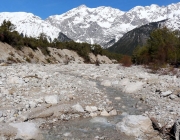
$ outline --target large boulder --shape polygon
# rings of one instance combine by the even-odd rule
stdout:
[[[152,123],[150,119],[147,117],[140,115],[129,115],[124,118],[123,118],[122,122],[117,123],[116,125],[116,129],[119,130],[119,131],[124,133],[129,136],[133,136],[138,137],[144,134],[145,133],[149,133],[153,131]]]
[[[123,91],[127,93],[133,93],[137,92],[143,88],[144,83],[142,82],[136,81],[138,82],[134,82],[130,83],[132,82],[129,83],[125,86]]]
[[[32,139],[35,140],[42,140],[43,138],[43,137],[39,129],[38,130],[38,126],[36,124],[27,122],[24,122],[20,123],[10,123],[10,127],[11,126],[17,129],[17,133],[15,137],[15,139],[19,139],[28,140]]]

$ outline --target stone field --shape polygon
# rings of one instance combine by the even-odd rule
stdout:
[[[129,140],[132,139],[148,139],[150,138],[155,140],[162,139],[162,136],[155,131],[152,126],[151,117],[156,119],[159,127],[171,128],[180,115],[180,84],[179,71],[177,70],[175,74],[163,75],[162,73],[154,74],[141,66],[124,67],[118,64],[101,64],[99,67],[92,64],[71,64],[67,65],[59,64],[12,64],[10,65],[0,65],[0,72],[0,140],[8,139],[33,139],[37,140],[44,139],[95,139],[93,140],[104,139],[115,140],[120,138]]]

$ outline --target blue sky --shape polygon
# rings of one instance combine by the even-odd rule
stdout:
[[[127,11],[136,6],[145,6],[153,4],[157,4],[160,6],[164,6],[174,3],[180,2],[180,0],[0,0],[1,1],[0,6],[0,12],[20,12],[18,11],[25,12],[29,12],[41,17],[43,19],[44,19],[51,15],[60,14],[64,13],[71,9],[79,6],[83,4],[84,4],[88,7],[93,8],[100,6],[109,6],[115,8],[117,8],[123,11]]]

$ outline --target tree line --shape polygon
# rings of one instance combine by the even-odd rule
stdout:
[[[104,49],[99,45],[97,44],[93,44],[93,45],[83,42],[85,43],[78,43],[73,41],[65,42],[61,42],[57,40],[59,39],[54,39],[53,41],[49,40],[45,33],[41,33],[38,38],[30,37],[29,37],[20,33],[16,31],[16,26],[9,21],[4,20],[1,25],[0,28],[0,41],[6,43],[7,43],[16,49],[21,50],[24,46],[29,47],[34,50],[38,49],[37,48],[41,49],[42,53],[45,55],[49,55],[50,51],[49,53],[48,47],[51,47],[59,49],[67,49],[76,51],[80,56],[84,58],[85,62],[90,62],[89,55],[89,53],[92,53],[96,55],[100,54],[101,55],[105,55],[111,59],[114,59],[118,61],[121,59],[122,55],[120,54],[112,53]]]
[[[132,57],[132,62],[136,64],[141,64],[150,65],[152,64],[157,67],[161,67],[164,65],[168,64],[172,64],[178,66],[179,63],[180,65],[180,32],[178,31],[172,31],[172,30],[165,27],[162,28],[158,29],[157,29],[151,32],[149,39],[147,41],[146,45],[142,46],[138,46],[134,51]]]

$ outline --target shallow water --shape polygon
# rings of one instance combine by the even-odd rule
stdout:
[[[122,134],[119,132],[117,132],[115,125],[122,120],[123,117],[129,114],[130,115],[137,115],[141,114],[146,110],[149,108],[145,104],[139,103],[139,99],[137,99],[133,98],[130,94],[126,94],[114,87],[105,87],[101,85],[99,81],[96,81],[97,85],[96,83],[97,88],[101,89],[108,97],[111,102],[112,100],[112,106],[117,110],[118,114],[117,116],[105,117],[85,118],[81,118],[64,122],[57,122],[50,127],[50,129],[43,130],[43,134],[45,138],[45,140],[97,140],[101,139],[114,140],[133,140],[136,138],[125,136],[127,135]],[[113,99],[116,97],[121,97],[121,100],[117,100]],[[138,107],[135,106],[138,104]]]

